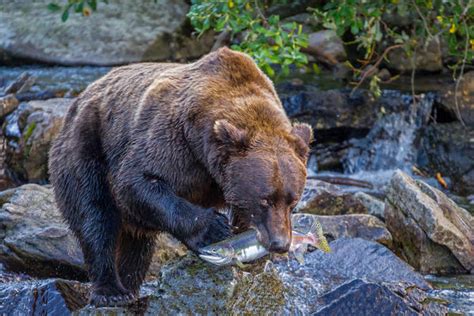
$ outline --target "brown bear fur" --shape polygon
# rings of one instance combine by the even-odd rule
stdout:
[[[222,48],[191,64],[173,64],[141,63],[117,68],[88,87],[73,103],[65,119],[63,128],[50,153],[51,180],[59,208],[80,242],[93,284],[92,303],[96,305],[112,305],[131,300],[137,293],[150,263],[154,248],[154,237],[159,230],[169,232],[195,251],[205,245],[227,237],[232,233],[226,219],[214,210],[224,206],[232,207],[236,225],[241,229],[256,227],[261,242],[272,251],[287,251],[291,237],[290,212],[302,193],[306,177],[305,165],[312,131],[305,123],[292,125],[285,114],[272,83],[247,55]]]

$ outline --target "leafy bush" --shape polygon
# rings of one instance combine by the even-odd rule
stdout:
[[[271,65],[280,65],[283,75],[289,74],[289,65],[302,66],[308,62],[306,55],[301,52],[299,48],[307,46],[307,35],[302,32],[302,25],[295,23],[282,23],[278,15],[265,16],[257,1],[253,2],[242,0],[218,1],[203,0],[194,2],[188,15],[195,30],[200,34],[212,29],[218,32],[227,31],[234,41],[232,49],[244,52],[253,57],[256,62],[265,72],[271,76],[275,74]]]

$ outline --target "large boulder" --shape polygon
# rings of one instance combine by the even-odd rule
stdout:
[[[55,204],[53,193],[51,187],[29,184],[16,188],[0,192],[0,262],[5,263],[7,270],[26,273],[36,277],[60,277],[72,279],[83,280],[87,279],[82,254],[77,241],[64,222]],[[183,245],[167,234],[163,234],[157,237],[157,246],[149,272],[148,279],[156,278],[163,263],[184,255],[187,251]]]
[[[0,52],[11,58],[25,58],[50,63],[70,65],[112,65],[143,61],[195,58],[209,51],[212,45],[213,37],[206,36],[199,40],[190,38],[183,29],[189,7],[185,0],[132,2],[125,0],[110,1],[109,5],[99,2],[97,11],[86,17],[79,14],[71,13],[67,22],[63,23],[59,12],[50,12],[47,7],[51,0],[42,0],[33,2],[17,1],[5,1],[0,4]]]
[[[443,193],[421,181],[414,180],[401,171],[396,171],[392,178],[387,193],[386,223],[393,237],[400,256],[417,269],[425,273],[433,273],[474,272],[474,217],[465,210],[459,207]]]
[[[460,194],[465,195],[474,194],[474,148],[473,144],[474,136],[474,126],[462,126],[461,123],[445,123],[441,124],[433,124],[424,129],[423,134],[421,150],[418,158],[419,164],[427,167],[435,172],[439,172],[444,176],[451,178],[451,189]]]
[[[6,139],[5,160],[7,171],[11,177],[19,182],[32,182],[43,183],[47,181],[48,177],[48,153],[52,142],[58,134],[62,126],[63,119],[73,99],[67,99],[59,98],[42,101],[32,101],[23,103],[11,114],[6,119],[4,126],[4,134]]]
[[[0,201],[1,205],[0,212],[1,223],[0,230],[1,239],[0,250],[0,261],[4,263],[9,270],[27,273],[38,277],[55,276],[69,277],[76,279],[85,279],[86,275],[83,264],[83,258],[77,242],[63,222],[61,217],[54,204],[54,197],[50,188],[32,184],[28,184],[17,188],[4,191],[0,193]]]

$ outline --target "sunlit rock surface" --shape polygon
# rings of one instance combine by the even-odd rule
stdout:
[[[393,176],[387,194],[387,201],[386,218],[388,227],[392,234],[399,253],[406,261],[424,273],[448,273],[474,271],[474,217],[465,210],[459,207],[443,193],[421,181],[414,180],[399,170]]]

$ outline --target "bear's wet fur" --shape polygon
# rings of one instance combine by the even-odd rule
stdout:
[[[168,232],[194,250],[232,235],[231,227],[217,209],[227,206],[233,210],[233,224],[239,231],[251,227],[257,229],[259,240],[273,252],[287,251],[291,237],[290,212],[302,193],[306,177],[306,162],[312,131],[308,125],[296,123],[292,126],[283,109],[272,83],[247,55],[223,48],[189,64],[142,63],[116,68],[87,88],[72,104],[65,118],[63,127],[50,152],[50,172],[58,207],[80,243],[93,285],[91,303],[97,306],[124,304],[134,299],[147,272],[154,250],[154,238],[158,232]]]

